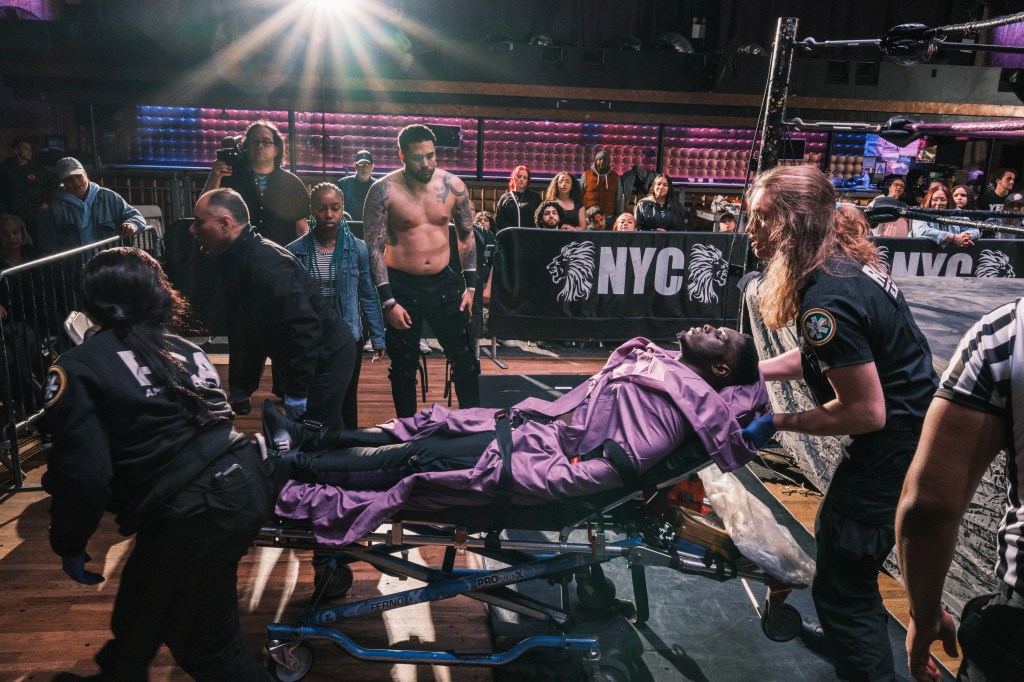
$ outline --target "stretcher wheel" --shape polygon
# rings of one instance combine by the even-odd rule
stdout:
[[[339,564],[332,570],[328,568],[317,568],[315,571],[315,588],[318,590],[323,582],[323,596],[329,599],[337,599],[343,597],[349,590],[352,586],[354,579],[352,571],[347,565]]]
[[[632,676],[628,666],[622,661],[613,657],[603,657],[595,674],[595,679],[599,682],[631,682]]]
[[[789,604],[781,603],[773,604],[769,603],[761,616],[761,628],[766,637],[775,642],[786,642],[792,640],[799,634],[802,623],[801,615],[797,609]]]
[[[280,682],[296,682],[306,676],[312,668],[314,658],[312,649],[304,642],[295,646],[289,653],[291,667],[280,662],[275,658],[271,658],[269,662],[269,670],[272,676]]]
[[[603,576],[596,579],[592,576],[576,576],[577,584],[576,595],[582,606],[589,609],[598,610],[608,610],[615,605],[616,588],[614,582],[608,578]]]

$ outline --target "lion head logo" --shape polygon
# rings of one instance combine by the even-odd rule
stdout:
[[[560,252],[547,266],[547,270],[555,284],[564,282],[562,289],[558,295],[556,300],[571,302],[588,298],[593,285],[593,273],[595,266],[595,245],[591,242],[571,242],[562,247]]]
[[[721,251],[716,247],[706,244],[695,244],[691,251],[687,271],[688,282],[687,286],[688,298],[705,304],[719,301],[715,288],[723,287],[727,281],[728,271],[728,264],[722,257]]]
[[[1004,252],[985,249],[980,255],[975,273],[975,277],[996,278],[1015,278],[1015,273],[1008,255]]]

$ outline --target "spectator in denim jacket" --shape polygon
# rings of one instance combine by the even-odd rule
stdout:
[[[336,184],[324,182],[315,186],[311,194],[311,212],[315,219],[313,228],[305,235],[287,246],[317,281],[324,296],[333,302],[340,316],[350,327],[358,342],[362,344],[367,330],[373,351],[372,362],[383,358],[385,346],[383,317],[370,273],[368,251],[363,241],[353,237],[343,216],[345,210],[344,195]],[[357,426],[357,388],[362,362],[361,352],[357,358],[349,388],[344,400],[342,412],[345,423],[353,428]],[[366,317],[368,330],[362,329],[362,315]]]

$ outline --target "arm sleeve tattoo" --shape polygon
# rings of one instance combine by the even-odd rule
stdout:
[[[380,285],[389,281],[385,257],[385,241],[388,228],[388,215],[387,202],[390,190],[390,182],[385,179],[372,184],[365,201],[364,216],[364,240],[368,249],[369,261],[371,274],[375,285]]]
[[[453,194],[456,198],[456,203],[452,213],[452,217],[459,243],[459,252],[461,265],[464,270],[476,270],[477,266],[476,249],[476,241],[472,223],[472,213],[467,189],[463,186],[460,193],[455,192],[453,187]]]

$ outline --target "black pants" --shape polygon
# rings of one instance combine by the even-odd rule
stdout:
[[[342,416],[345,427],[353,429],[358,428],[358,383],[361,372],[361,368],[363,361],[363,353],[361,348],[357,348],[355,359],[350,381],[342,403]]]
[[[327,427],[335,428],[356,427],[355,423],[349,424],[343,416],[346,397],[354,380],[353,375],[361,349],[349,330],[348,325],[342,324],[345,329],[346,342],[342,348],[334,353],[322,358],[317,368],[316,374],[308,389],[307,412],[303,418],[319,422]]]
[[[386,349],[391,361],[389,372],[393,399],[398,417],[414,416],[417,408],[416,391],[416,378],[419,359],[419,341],[424,320],[428,321],[452,367],[452,378],[460,408],[476,407],[480,405],[479,388],[480,365],[475,355],[468,311],[460,311],[459,307],[464,289],[462,281],[449,267],[434,275],[424,276],[412,275],[389,268],[389,279],[395,299],[409,314],[413,322],[408,330],[397,330],[388,325],[385,334]]]
[[[895,511],[906,470],[916,448],[919,430],[884,431],[843,441],[844,455],[820,508],[816,522],[817,563],[812,588],[813,599],[838,678],[845,681],[881,682],[895,679],[894,660],[887,627],[888,618],[878,586],[878,574],[895,543]]]
[[[447,471],[471,468],[495,437],[494,431],[462,435],[438,433],[411,442],[393,442],[383,445],[357,446],[297,455],[291,478],[304,482],[336,485],[352,489],[380,490],[389,488],[407,475],[431,471]],[[367,430],[372,439],[392,439],[378,430]]]
[[[338,345],[335,351],[322,353],[314,377],[307,390],[307,411],[303,418],[316,421],[328,427],[335,428],[355,427],[356,423],[348,424],[343,417],[343,405],[350,388],[361,347],[356,341],[349,326],[338,322],[340,341],[331,341]],[[258,388],[267,357],[265,353],[255,351],[241,341],[232,341],[229,361],[229,398],[233,399],[251,396]],[[287,357],[272,357],[273,391],[278,394],[284,395],[288,374]]]
[[[957,680],[972,682],[994,682],[1006,680],[1024,680],[1024,596],[1010,589],[1008,585],[1002,584],[999,592],[993,595],[985,595],[971,600],[964,608],[958,633],[958,640],[964,653]]]
[[[258,447],[247,444],[223,455],[191,484],[169,501],[159,518],[146,522],[137,533],[135,547],[125,565],[111,621],[113,637],[96,656],[104,679],[130,682],[147,680],[147,668],[162,643],[166,643],[177,663],[193,678],[201,681],[270,680],[241,631],[238,614],[237,569],[262,524],[269,516],[286,473],[276,460],[261,461]],[[228,469],[238,463],[236,472],[217,480],[213,475]]]

